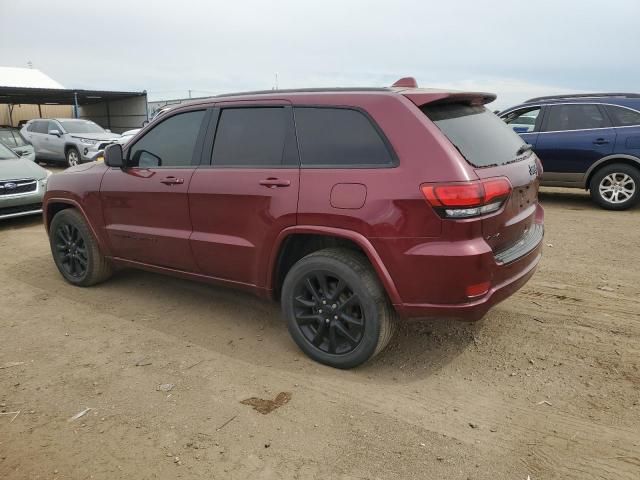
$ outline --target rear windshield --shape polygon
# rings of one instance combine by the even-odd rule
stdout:
[[[502,165],[520,159],[517,153],[524,144],[523,140],[506,124],[497,116],[482,106],[474,106],[463,104],[442,104],[438,105],[425,105],[421,109],[429,119],[433,121],[470,164],[476,167],[486,167]]]

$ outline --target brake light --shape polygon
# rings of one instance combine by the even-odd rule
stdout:
[[[466,218],[478,216],[494,212],[500,209],[512,191],[512,187],[507,177],[499,177],[479,181],[444,184],[425,184],[421,186],[421,191],[430,205],[442,216],[448,218]]]

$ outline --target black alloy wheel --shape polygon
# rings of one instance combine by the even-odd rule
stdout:
[[[340,355],[351,352],[359,345],[362,340],[365,328],[365,315],[359,297],[349,286],[345,280],[335,273],[324,271],[317,271],[309,273],[297,284],[295,295],[295,317],[298,327],[307,341],[323,352]]]
[[[88,257],[87,248],[85,240],[77,227],[71,224],[66,223],[58,226],[56,230],[54,239],[56,256],[59,263],[66,274],[72,277],[81,278],[86,275],[88,266]]]
[[[282,286],[281,301],[289,332],[300,349],[311,358],[321,363],[337,368],[347,369],[360,365],[379,353],[386,347],[394,333],[397,315],[367,257],[355,249],[331,247],[313,252],[298,260],[287,272]]]
[[[66,281],[77,286],[87,287],[101,282],[109,278],[112,272],[111,264],[102,254],[90,227],[82,214],[74,208],[66,208],[55,214],[49,227],[49,238],[51,251],[55,264]]]

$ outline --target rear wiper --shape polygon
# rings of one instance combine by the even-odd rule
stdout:
[[[524,144],[517,150],[516,155],[516,156],[520,156],[521,155],[528,151],[531,151],[533,147],[531,144]]]

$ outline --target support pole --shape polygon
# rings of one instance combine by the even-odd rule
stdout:
[[[110,104],[109,100],[106,100],[106,104],[107,122],[107,128],[110,129],[111,129],[111,123],[110,108]]]

